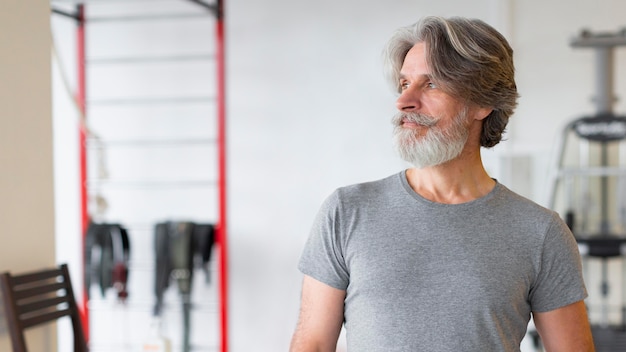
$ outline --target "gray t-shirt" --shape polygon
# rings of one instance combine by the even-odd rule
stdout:
[[[406,180],[405,171],[382,180],[340,188],[326,200],[317,216],[298,266],[303,273],[331,286],[346,291],[344,313],[348,350],[352,352],[377,351],[383,352],[398,351],[465,351],[488,352],[519,351],[521,341],[525,335],[531,312],[545,312],[582,300],[588,296],[582,278],[580,257],[574,237],[557,214],[514,193],[499,183],[488,195],[467,203],[450,205],[428,201],[414,192]]]

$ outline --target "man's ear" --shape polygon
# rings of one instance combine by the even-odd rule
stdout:
[[[475,112],[474,117],[477,120],[483,120],[492,113],[494,109],[490,107],[478,107]]]

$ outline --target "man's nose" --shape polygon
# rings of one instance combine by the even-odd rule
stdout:
[[[396,105],[397,109],[401,111],[412,112],[420,109],[421,105],[421,90],[416,87],[409,86],[402,90],[400,95],[396,101]]]

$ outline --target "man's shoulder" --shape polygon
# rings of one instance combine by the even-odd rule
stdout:
[[[518,211],[525,214],[532,214],[537,215],[541,214],[545,216],[552,217],[556,214],[554,211],[508,188],[502,184],[498,183],[496,191],[496,199],[506,207],[512,210]]]
[[[381,179],[347,185],[339,188],[335,192],[338,196],[340,198],[367,197],[379,194],[385,194],[395,187],[400,187],[401,182],[399,181],[400,173],[396,173]]]

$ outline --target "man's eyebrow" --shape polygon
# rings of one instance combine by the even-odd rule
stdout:
[[[420,74],[418,80],[425,81],[433,81],[433,76],[429,74]],[[405,74],[401,73],[399,73],[398,78],[400,80],[406,79],[407,78]]]

